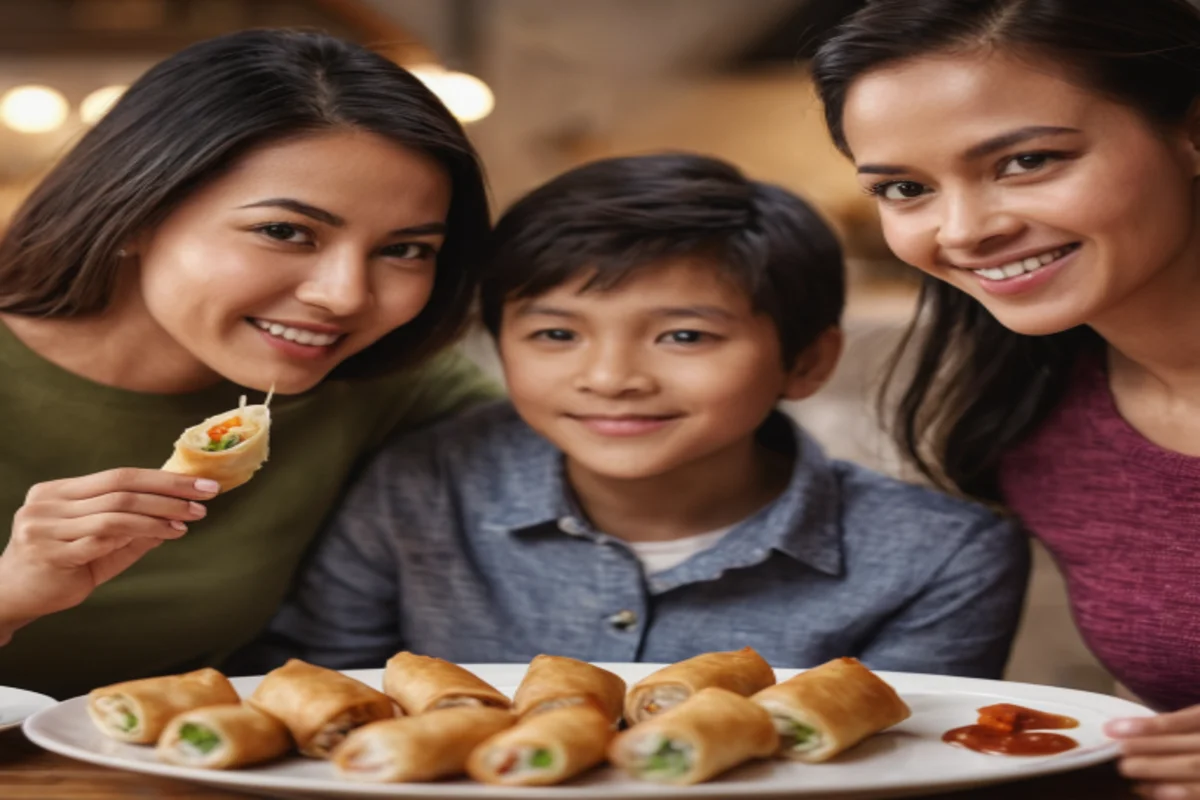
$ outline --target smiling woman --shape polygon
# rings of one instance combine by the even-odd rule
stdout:
[[[7,444],[0,468],[0,517],[13,516],[11,531],[0,529],[0,644],[0,681],[62,694],[103,683],[215,662],[258,630],[282,598],[292,571],[351,471],[390,432],[432,420],[495,391],[470,365],[453,354],[435,355],[462,330],[476,282],[479,249],[489,229],[486,195],[477,159],[456,120],[418,80],[380,56],[325,35],[253,30],[201,43],[149,70],[26,200],[0,243],[0,372],[12,377],[0,382],[0,432]],[[215,500],[216,483],[158,470],[178,432],[274,384],[280,395],[272,404],[271,459],[251,485]]]

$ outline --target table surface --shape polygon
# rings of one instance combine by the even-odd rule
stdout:
[[[168,798],[176,800],[247,800],[251,795],[199,786],[180,781],[116,770],[76,761],[45,751],[28,741],[17,728],[0,733],[0,797],[9,800],[134,800],[141,798]],[[1119,776],[1113,763],[1087,769],[974,790],[936,795],[944,800],[1054,800],[1082,798],[1089,800],[1138,800],[1130,782]]]

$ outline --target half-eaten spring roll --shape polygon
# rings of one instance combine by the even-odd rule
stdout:
[[[482,742],[515,723],[517,718],[507,710],[489,707],[473,706],[451,708],[435,713],[376,722],[354,731],[333,755],[332,762],[339,775],[354,780],[368,782],[407,782],[428,781],[455,776],[464,772],[469,755]]]
[[[607,746],[615,734],[611,718],[592,704],[562,707],[528,716],[514,727],[496,734],[478,747],[471,755],[467,765],[468,772],[473,779],[488,784],[533,786],[559,784],[604,761]]]
[[[292,747],[292,738],[282,722],[246,704],[210,706],[185,712],[172,719],[160,738],[156,750],[159,760],[183,766],[216,769],[230,769],[267,761],[285,754]]]
[[[739,694],[721,688],[706,688],[697,692],[685,702],[617,735],[610,745],[608,752],[610,761],[639,779],[677,785],[691,785],[707,780],[749,760],[771,756],[778,748],[778,737],[770,716],[764,709]]]
[[[393,703],[386,695],[346,675],[292,658],[284,665],[267,674],[248,700],[250,704],[282,721],[294,739],[301,754],[317,758],[326,758],[350,731],[367,723],[394,717]]]
[[[850,748],[872,735],[908,718],[912,712],[892,687],[853,658],[840,658],[801,673],[792,678],[756,693],[751,699],[769,712],[780,735],[780,756],[809,763],[825,761]]]
[[[135,680],[98,688],[89,693],[87,707],[89,715],[98,728],[110,737],[126,742],[144,744],[156,742],[169,721],[178,714],[192,709],[211,705],[240,703],[240,699],[235,689],[225,676],[214,669],[206,668],[183,674]]]
[[[699,690],[709,687],[722,688],[747,697],[776,683],[775,673],[768,663],[752,648],[746,647],[738,651],[716,652],[699,655],[663,668],[641,680],[632,687],[626,700],[625,719],[631,725],[637,724],[682,703]]]
[[[466,669],[445,660],[400,651],[386,663],[383,683],[384,691],[409,715],[421,714],[425,712],[462,706],[484,706],[505,709],[512,707],[508,697]]]
[[[625,681],[613,673],[586,662],[570,658],[550,655],[538,655],[532,661],[513,699],[514,712],[522,717],[566,706],[593,704],[608,716],[613,724],[621,718],[626,689]]]
[[[268,404],[246,406],[246,397],[242,396],[240,405],[237,409],[206,419],[201,423],[185,430],[176,442],[174,452],[161,469],[165,471],[215,480],[220,484],[223,493],[247,482],[267,459],[269,431],[271,420]]]

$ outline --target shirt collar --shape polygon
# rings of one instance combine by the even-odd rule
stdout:
[[[766,507],[734,527],[715,547],[660,575],[651,583],[656,592],[699,580],[714,579],[724,570],[748,566],[765,560],[771,551],[778,551],[827,575],[841,575],[843,565],[840,486],[834,468],[819,444],[792,419],[777,410],[764,424],[759,433],[769,446],[794,452],[793,472],[783,493]],[[519,462],[501,476],[502,489],[484,515],[485,527],[515,533],[556,522],[565,532],[578,534],[589,532],[573,502],[567,486],[561,452],[523,424],[512,443]]]

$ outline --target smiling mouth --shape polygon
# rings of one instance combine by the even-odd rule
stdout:
[[[982,278],[993,281],[1002,281],[1016,278],[1029,273],[1035,272],[1057,261],[1080,248],[1080,243],[1073,243],[1068,245],[1049,250],[1039,255],[1018,260],[993,268],[969,270]]]
[[[270,336],[296,344],[317,348],[332,346],[344,338],[346,334],[336,334],[317,332],[285,325],[267,320],[256,318],[248,318],[247,322]]]
[[[658,415],[585,415],[567,414],[565,416],[595,433],[607,436],[633,436],[650,433],[659,430],[669,423],[681,418],[682,414]]]

